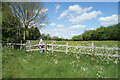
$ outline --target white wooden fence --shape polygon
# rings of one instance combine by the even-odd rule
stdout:
[[[92,41],[92,46],[74,46],[68,45],[68,41],[66,44],[67,45],[62,45],[54,44],[54,42],[51,43],[53,44],[44,44],[44,46],[45,47],[43,48],[46,52],[47,50],[50,51],[55,52],[53,51],[60,52],[65,52],[67,55],[68,52],[77,53],[83,54],[94,55],[106,56],[115,57],[120,57],[120,55],[107,54],[103,54],[95,53],[95,49],[102,49],[100,50],[104,49],[105,51],[105,49],[112,50],[120,50],[120,48],[116,48],[104,47],[95,47],[93,42]],[[92,49],[92,53],[79,52],[71,51],[70,51],[67,49],[71,47],[78,48],[91,48]],[[41,45],[43,45],[43,44],[37,44],[33,45],[29,45],[25,47],[29,49],[25,51],[32,51],[41,50],[39,48],[37,49],[31,49],[31,47],[39,47]],[[66,47],[66,50],[56,50],[53,48],[57,46]],[[53,47],[50,49],[47,47],[49,46]]]
[[[94,55],[106,56],[115,57],[120,57],[120,55],[116,55],[115,53],[115,55],[111,54],[103,54],[95,53],[95,49],[99,49],[104,50],[102,49],[106,50],[104,49],[113,50],[118,50],[119,52],[120,48],[116,48],[104,47],[95,47],[93,41],[91,46],[74,46],[68,45],[68,42],[66,42],[66,45],[62,45],[54,44],[54,42],[51,43],[53,44],[47,44],[45,43],[44,45],[42,44],[30,44],[32,43],[27,44],[13,43],[6,43],[6,46],[13,48],[14,48],[14,45],[19,45],[21,50],[22,49],[23,49],[28,52],[28,51],[32,51],[41,50],[39,48],[37,49],[32,49],[32,47],[41,47],[39,46],[43,45],[45,47],[43,49],[46,51],[50,51],[55,52],[53,51],[60,52],[65,52],[67,55],[68,52],[77,53],[83,54]],[[78,52],[74,51],[70,51],[67,49],[71,47],[76,48],[86,48],[84,49],[88,48],[92,49],[92,53]],[[64,50],[56,50],[53,48],[57,46],[66,47],[66,49]],[[50,49],[47,47],[49,46],[53,47]]]

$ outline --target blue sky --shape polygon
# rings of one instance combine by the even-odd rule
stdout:
[[[69,39],[76,35],[80,35],[81,34],[86,30],[92,30],[97,28],[101,26],[106,26],[104,27],[111,25],[117,24],[118,18],[118,3],[116,2],[45,2],[44,5],[47,11],[48,16],[49,20],[49,24],[41,24],[47,27],[43,27],[45,28],[40,29],[40,32],[46,34],[50,34],[52,36],[56,36],[64,38],[68,38]]]

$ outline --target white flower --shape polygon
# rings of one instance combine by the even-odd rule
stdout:
[[[29,63],[24,59],[22,60],[27,63]]]
[[[58,64],[58,60],[55,60],[55,64]]]
[[[74,71],[76,71],[75,69]]]
[[[87,70],[85,69],[84,67],[83,71]]]
[[[114,63],[117,64],[117,60],[115,60]]]
[[[75,61],[71,62],[74,63],[74,62]]]
[[[81,57],[77,56],[75,57],[78,59]]]

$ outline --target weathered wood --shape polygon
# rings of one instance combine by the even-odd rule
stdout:
[[[114,57],[120,57],[120,55],[116,55],[108,54],[103,54],[95,53],[96,56],[101,56]],[[70,51],[68,52],[76,53],[85,54],[84,52],[78,52]],[[86,53],[86,54],[91,55],[93,54],[91,53]]]
[[[31,47],[39,46],[42,45],[46,45],[44,44],[37,44],[35,45],[31,45]],[[28,47],[30,46],[25,46]]]
[[[53,51],[61,52],[65,52],[67,51],[61,50],[54,50]]]
[[[68,52],[68,41],[66,44],[66,55]]]
[[[46,44],[51,46],[53,44]]]
[[[20,47],[20,51],[22,49],[22,45],[21,44]],[[21,43],[22,44],[22,40]]]
[[[54,46],[54,42],[52,40],[52,51],[53,53]]]
[[[51,51],[53,49],[48,49],[46,50]]]
[[[94,55],[95,52],[94,45],[94,42],[92,42],[92,53],[94,57],[95,53]]]
[[[26,50],[26,46],[28,44],[23,45],[25,52]]]
[[[31,49],[31,45],[30,40],[28,44],[30,45],[28,45],[29,47],[29,51]]]
[[[45,43],[45,53],[47,50],[47,43]]]
[[[69,45],[68,47],[74,47],[77,48],[75,47],[80,48],[93,48],[90,46],[73,46]],[[15,43],[17,44],[13,43],[5,43],[10,46],[13,44],[14,45],[22,45],[24,46],[27,44],[23,44]],[[112,50],[120,50],[120,48],[115,48],[105,47],[105,49]],[[33,47],[34,46],[38,46],[43,45],[45,44],[34,44],[36,45],[30,45]],[[94,47],[97,49],[104,49],[104,47]],[[52,45],[55,46],[67,46],[65,45],[60,45],[54,44]],[[50,46],[53,44],[51,44],[46,44]],[[26,47],[30,47],[28,46],[26,46]]]
[[[39,49],[32,49],[28,50],[25,51],[32,51],[41,50]],[[45,48],[41,48],[44,49],[45,51]]]
[[[61,45],[55,44],[52,46],[65,46],[66,48],[66,45]]]
[[[31,47],[40,46],[41,45],[45,45],[45,48],[42,49],[48,50],[54,52],[52,51],[64,52],[68,53],[69,52],[76,53],[85,54],[84,52],[78,52],[68,51],[68,47],[76,47],[75,48],[77,47],[78,48],[92,48],[93,49],[92,53],[86,53],[86,54],[91,55],[94,53],[94,55],[106,56],[111,57],[120,57],[120,55],[104,54],[101,54],[95,53],[95,51],[93,50],[98,49],[102,49],[115,50],[120,50],[120,48],[116,48],[102,47],[95,47],[93,42],[92,45],[93,46],[69,46],[71,45],[68,46],[68,43],[65,44],[67,45],[60,45],[54,44],[54,42],[51,43],[53,44],[39,44],[31,45],[31,44],[27,46],[26,44],[12,43],[6,43],[6,45],[11,46],[13,49],[14,46],[12,45],[20,45],[25,47],[23,48],[27,51],[35,51],[40,49],[31,49]],[[66,50],[65,51],[63,50],[54,50],[54,46],[66,46]],[[46,47],[47,45],[52,46],[52,49],[49,49]],[[30,49],[28,50],[26,50],[26,47],[30,47]]]

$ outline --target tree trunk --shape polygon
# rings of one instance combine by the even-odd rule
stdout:
[[[24,35],[23,38],[25,41],[25,32],[27,31],[24,31]]]

